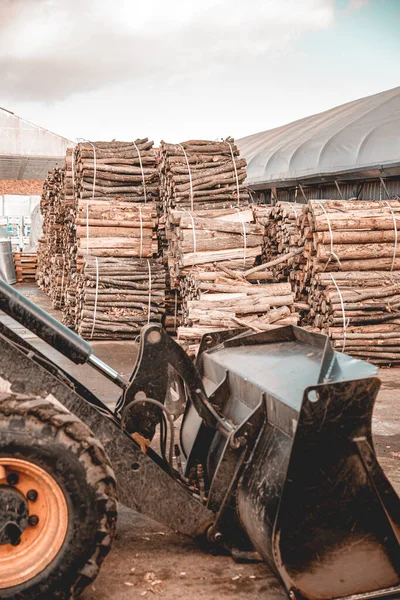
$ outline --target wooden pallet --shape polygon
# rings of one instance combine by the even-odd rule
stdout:
[[[14,261],[16,274],[16,278],[18,283],[36,281],[37,259],[37,253],[26,253],[20,252],[18,253],[14,253]]]

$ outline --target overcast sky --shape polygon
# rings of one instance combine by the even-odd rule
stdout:
[[[400,0],[144,0],[0,0],[0,105],[26,119],[73,140],[80,137],[95,140],[119,139],[126,140],[141,137],[177,142],[192,138],[240,137],[275,127],[348,101],[400,85]]]

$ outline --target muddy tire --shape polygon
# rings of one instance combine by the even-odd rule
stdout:
[[[78,597],[83,589],[96,578],[101,564],[110,550],[116,527],[117,506],[115,478],[105,451],[86,425],[55,400],[0,393],[0,531],[0,588],[0,599],[31,600],[65,599]]]

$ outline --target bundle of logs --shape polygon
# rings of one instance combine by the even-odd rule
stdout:
[[[48,175],[44,188],[41,204],[44,221],[42,242],[39,253],[38,283],[51,298],[55,307],[63,309],[63,320],[70,327],[79,328],[83,335],[87,334],[85,327],[88,310],[81,294],[82,286],[81,272],[84,267],[91,271],[86,263],[94,257],[137,259],[130,264],[122,278],[129,280],[129,273],[134,273],[134,267],[138,265],[139,270],[147,267],[147,258],[151,259],[158,254],[157,227],[157,203],[159,196],[159,177],[153,143],[146,138],[132,142],[83,142],[67,152],[64,170],[56,169]],[[104,323],[99,323],[93,331],[94,336],[104,332],[100,337],[107,337],[107,329]],[[134,327],[124,324],[126,331],[117,330],[126,337]],[[128,316],[137,319],[138,324],[145,318],[129,312]],[[109,335],[114,338],[118,327],[110,328]],[[100,314],[99,321],[105,320]]]
[[[150,321],[160,323],[165,312],[165,270],[159,260],[150,259],[122,259],[88,256],[83,258],[83,267],[79,273],[76,289],[75,328],[82,337],[89,339],[134,339],[139,333],[141,328]]]
[[[182,301],[179,289],[171,289],[169,277],[167,271],[166,286],[165,309],[165,315],[162,324],[167,333],[173,336],[177,334],[178,327],[182,325],[183,321],[182,314]]]
[[[289,324],[297,324],[299,314],[295,312],[294,297],[289,282],[277,283],[252,284],[242,277],[241,272],[230,270],[230,274],[218,268],[214,270],[192,272],[182,281],[183,311],[183,317],[185,325],[178,329],[178,339],[184,346],[189,354],[196,356],[202,335],[217,330],[244,327],[258,332]]]
[[[286,279],[291,272],[293,264],[298,264],[301,258],[299,253],[288,260],[280,262],[276,260],[290,253],[299,246],[301,241],[297,225],[297,220],[304,207],[304,204],[285,202],[278,202],[275,206],[270,209],[270,213],[265,223],[265,231],[263,251],[263,261],[271,264],[269,268],[270,273],[277,279]]]
[[[235,205],[239,206],[248,201],[249,193],[244,184],[246,176],[246,160],[239,157],[239,150],[231,137],[222,142],[215,142],[207,140],[193,140],[177,144],[169,144],[162,141],[160,145],[159,159],[160,165],[160,197],[165,206],[179,207],[194,210],[207,209],[212,204],[221,207]]]
[[[64,259],[64,223],[67,209],[64,199],[64,189],[65,169],[56,168],[49,173],[44,183],[40,204],[41,212],[43,216],[43,232],[39,241],[37,279],[38,285],[51,298],[53,306],[61,308],[65,278]]]
[[[177,144],[169,144],[161,142],[159,153],[160,181],[160,196],[165,212],[160,218],[161,227],[159,232],[160,248],[163,253],[164,263],[168,267],[171,290],[178,290],[180,282],[188,272],[206,270],[216,263],[222,268],[233,269],[250,267],[260,253],[262,240],[260,226],[251,232],[247,223],[254,221],[250,209],[243,219],[243,211],[248,205],[249,193],[243,182],[246,176],[246,160],[240,158],[238,149],[231,137],[220,143],[207,140],[193,140]],[[177,301],[167,307],[166,323],[169,327],[176,326],[177,321],[182,322],[180,296]]]
[[[333,340],[334,347],[353,355],[379,364],[400,363],[400,262],[397,225],[400,214],[400,200],[384,201],[311,201],[304,208],[298,220],[298,245],[304,246],[303,260],[297,265],[297,276],[298,296],[306,297],[311,309],[305,322],[326,332]]]
[[[153,143],[146,138],[135,142],[82,142],[75,148],[73,169],[74,177],[74,220],[76,228],[76,252],[78,260],[89,254],[93,256],[130,257],[151,257],[158,252],[156,229],[157,222],[156,203],[158,199],[159,179]]]
[[[76,146],[72,157],[73,201],[73,208],[71,212],[71,224],[73,235],[68,253],[69,257],[68,279],[65,296],[64,321],[69,326],[76,324],[77,287],[79,283],[79,273],[84,264],[84,260],[87,256],[130,258],[150,258],[156,255],[158,250],[157,233],[157,207],[159,180],[153,143],[146,138],[130,142],[82,142]]]
[[[15,253],[13,255],[16,274],[17,283],[25,283],[35,281],[37,272],[37,253],[33,252],[24,252],[20,253]]]
[[[64,189],[64,200],[66,207],[64,223],[63,256],[63,292],[61,298],[61,308],[63,312],[63,322],[70,327],[74,327],[75,311],[75,283],[77,267],[76,262],[76,253],[75,249],[76,234],[75,213],[74,208],[75,204],[74,191],[73,154],[73,149],[67,149],[65,164]]]
[[[221,269],[245,270],[253,265],[257,257],[261,254],[263,235],[263,226],[254,223],[252,208],[231,208],[187,211],[183,211],[171,208],[168,212],[168,264],[172,287],[177,287],[178,282],[187,274],[194,270],[198,271],[209,270],[210,265],[218,264]]]

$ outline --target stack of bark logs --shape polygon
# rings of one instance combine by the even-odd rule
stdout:
[[[261,253],[263,236],[263,226],[254,223],[252,208],[231,208],[187,211],[183,211],[170,208],[168,212],[168,264],[171,280],[171,286],[176,287],[181,279],[187,274],[194,270],[199,271],[206,271],[218,264],[222,268],[238,270],[244,270],[251,267]]]
[[[165,312],[165,270],[159,261],[151,259],[120,259],[88,256],[83,258],[84,262],[79,278],[76,291],[75,329],[83,338],[98,339],[131,339],[136,337],[143,326],[149,322],[160,322]]]
[[[301,240],[299,232],[297,228],[297,219],[302,213],[305,204],[290,203],[288,202],[278,202],[275,206],[270,209],[269,219],[265,221],[265,231],[263,253],[263,262],[272,264],[269,269],[275,279],[286,279],[292,269],[292,264],[298,264],[301,259],[299,257],[301,253],[291,259],[280,262],[274,262],[283,256],[288,255],[294,249],[296,250]]]
[[[216,142],[205,140],[193,140],[177,144],[169,144],[162,141],[160,145],[160,196],[164,206],[185,208],[192,210],[209,209],[210,204],[221,207],[230,206],[234,203],[239,206],[249,201],[249,193],[244,184],[246,176],[246,160],[239,157],[239,150],[231,137],[222,142]]]
[[[298,265],[295,279],[299,294],[306,297],[311,309],[305,322],[326,332],[333,340],[334,347],[378,364],[400,363],[400,250],[397,227],[400,215],[400,200],[384,201],[310,201],[298,218],[298,244],[304,246],[304,260]]]
[[[118,266],[118,273],[124,271],[122,280],[135,283],[138,272],[142,276],[148,267],[148,260],[158,254],[157,227],[157,204],[159,196],[159,176],[153,143],[146,138],[130,142],[82,142],[76,146],[73,157],[73,178],[74,194],[73,223],[75,231],[74,245],[70,249],[71,261],[64,321],[73,326],[85,337],[88,333],[87,319],[92,310],[89,296],[81,293],[93,268],[92,257],[137,259],[125,261]],[[136,335],[137,329],[132,323],[144,323],[144,317],[130,309],[125,314],[118,306],[100,317],[92,336],[122,338]],[[113,270],[108,264],[107,271],[112,274]],[[117,313],[121,319],[118,323]]]
[[[178,339],[191,355],[196,355],[203,334],[218,330],[243,327],[252,329],[257,332],[268,330],[280,326],[290,324],[297,324],[299,315],[294,310],[294,296],[291,290],[291,286],[289,282],[277,283],[251,284],[243,277],[242,272],[230,270],[228,275],[224,270],[213,270],[192,272],[182,281],[183,311],[185,326],[178,328]]]
[[[41,212],[43,216],[43,233],[39,241],[37,281],[39,286],[51,299],[54,306],[58,308],[62,307],[63,286],[64,280],[63,276],[64,254],[64,220],[65,216],[64,197],[64,184],[65,170],[57,168],[48,174],[43,186],[43,191],[40,202]]]
[[[250,195],[244,183],[246,175],[246,160],[239,157],[239,151],[232,138],[223,141],[193,140],[177,144],[161,143],[159,153],[160,181],[160,196],[163,206],[159,236],[160,248],[163,253],[164,263],[168,269],[171,291],[179,290],[180,282],[191,271],[208,271],[218,264],[219,268],[242,269],[251,266],[261,250],[261,229],[252,223],[253,232],[249,224],[253,219],[250,209],[242,225],[243,212],[248,206]],[[170,328],[183,321],[180,295],[176,299],[172,294],[165,322]]]
[[[146,138],[135,142],[99,142],[89,143],[83,142],[77,145],[74,155],[74,174],[76,242],[76,251],[78,263],[85,255],[98,256],[148,258],[158,253],[158,245],[156,231],[157,220],[156,203],[158,201],[159,177],[153,143]]]
[[[63,320],[66,325],[73,328],[75,319],[75,295],[77,274],[76,255],[76,237],[74,183],[73,162],[73,149],[68,149],[66,154],[64,184],[64,199],[66,207],[64,223],[64,230],[63,253],[64,257],[63,266],[64,281],[61,307],[63,314]]]
[[[167,271],[166,285],[165,308],[165,315],[163,321],[163,326],[167,333],[174,337],[177,333],[178,328],[182,325],[183,321],[182,312],[182,301],[179,289],[171,289],[170,280]]]
[[[159,197],[159,175],[153,143],[146,138],[132,142],[81,142],[72,150],[68,150],[64,170],[57,169],[50,173],[45,183],[41,204],[44,222],[42,243],[39,252],[39,264],[38,283],[51,298],[55,307],[62,308],[64,323],[73,328],[78,328],[83,335],[87,335],[87,318],[92,309],[90,295],[81,291],[92,284],[88,283],[92,273],[93,257],[100,259],[124,259],[121,264],[101,263],[110,278],[121,276],[121,281],[126,281],[126,289],[146,289],[145,283],[135,286],[158,252],[157,227],[157,205]],[[125,315],[119,306],[113,306],[111,313],[99,310],[98,322],[93,331],[93,336],[129,337],[129,332],[138,329],[127,323],[144,323],[146,310],[131,306]],[[165,292],[165,273],[157,262],[153,267],[163,281],[163,303]],[[158,278],[155,283],[151,309],[158,304]],[[121,302],[127,294],[120,282],[115,288],[122,289],[120,294]],[[117,326],[115,316],[118,312],[121,317],[121,324]],[[107,286],[104,281],[99,290]],[[104,314],[109,314],[109,320],[105,319]],[[104,301],[104,292],[99,292]]]

